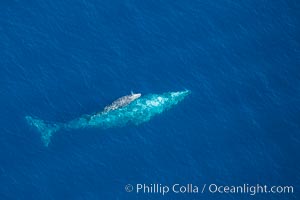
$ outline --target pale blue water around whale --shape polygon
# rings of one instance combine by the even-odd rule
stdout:
[[[226,199],[245,200],[249,199],[280,200],[299,199],[300,183],[300,79],[299,0],[293,0],[121,0],[0,0],[0,200],[44,200],[161,199]],[[137,125],[133,121],[126,123],[131,119],[147,120],[146,114],[127,116],[136,104],[107,115],[99,115],[93,122],[112,127],[63,128],[75,119],[86,119],[101,111],[114,100],[131,92],[142,93],[141,103],[152,95],[186,90],[191,90],[190,94],[170,109],[154,116],[149,120]],[[295,194],[259,194],[252,196],[245,194],[170,194],[163,196],[159,194],[138,194],[125,191],[125,185],[138,183],[171,185],[176,183],[200,185],[215,183],[221,185],[259,184],[276,185],[294,185]],[[47,148],[41,138],[42,134],[26,120],[26,116],[44,123],[43,131],[55,124],[59,130],[53,133]],[[101,122],[110,118],[114,123]],[[116,117],[121,111],[123,118]]]

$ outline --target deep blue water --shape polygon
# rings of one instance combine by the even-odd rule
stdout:
[[[300,76],[299,16],[300,4],[297,0],[260,1],[256,0],[220,0],[186,1],[182,0],[148,1],[69,0],[65,1],[1,0],[0,5],[0,147],[0,199],[198,199],[299,199],[300,179]],[[80,116],[98,111],[117,98],[133,91],[145,94],[184,90],[192,90],[191,95],[172,109],[139,126],[132,125],[104,130],[90,129],[57,132],[48,148],[43,145],[39,134],[28,126],[24,118],[28,114],[45,120],[65,122]],[[294,194],[259,194],[254,197],[246,194],[169,194],[163,197],[158,194],[140,194],[124,192],[125,185],[138,183],[171,185],[175,183],[200,185],[213,183],[226,185],[253,184],[282,185],[294,185]]]

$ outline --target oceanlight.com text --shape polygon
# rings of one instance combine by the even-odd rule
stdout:
[[[171,185],[155,183],[153,184],[138,183],[136,184],[127,184],[125,187],[125,191],[134,193],[139,194],[159,194],[164,196],[170,193],[181,194],[202,194],[206,193],[215,194],[240,194],[249,195],[253,196],[257,194],[294,194],[294,187],[290,185],[281,186],[279,185],[276,186],[259,184],[251,185],[250,184],[232,185],[209,184],[204,184],[200,185],[194,184],[182,184],[176,183]]]

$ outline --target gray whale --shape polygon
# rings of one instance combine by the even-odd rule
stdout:
[[[80,117],[65,123],[59,123],[47,122],[41,119],[35,117],[29,116],[24,116],[29,125],[33,126],[41,135],[41,139],[45,146],[48,146],[54,133],[62,129],[69,130],[75,129],[94,128],[100,128],[105,129],[113,127],[120,127],[124,126],[128,124],[133,124],[138,125],[141,123],[148,121],[153,117],[171,108],[177,104],[190,94],[190,90],[184,90],[186,91],[170,92],[159,94],[149,94],[133,100],[124,106],[119,107],[115,109],[107,109],[101,112],[95,114],[87,115]]]

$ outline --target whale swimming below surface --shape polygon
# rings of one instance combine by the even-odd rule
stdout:
[[[184,90],[186,91],[170,92],[159,94],[149,94],[141,97],[141,94],[133,94],[122,97],[113,102],[110,106],[105,107],[104,111],[89,115],[85,115],[65,123],[53,123],[42,120],[35,117],[29,116],[25,116],[26,121],[32,126],[36,128],[41,135],[41,139],[45,146],[48,146],[51,141],[51,138],[54,133],[62,129],[67,130],[77,129],[92,128],[100,128],[105,129],[113,127],[122,127],[128,124],[133,124],[138,125],[144,122],[149,121],[152,117],[161,113],[171,108],[177,104],[190,94],[190,90]],[[122,103],[122,98],[129,100]],[[134,95],[134,97],[129,98],[127,97]]]

